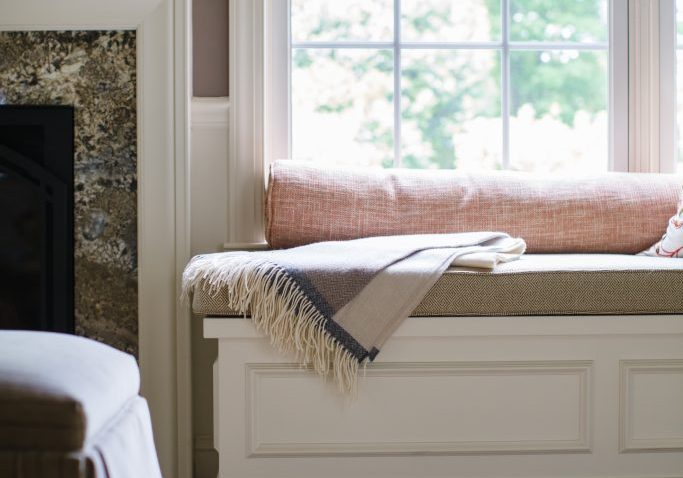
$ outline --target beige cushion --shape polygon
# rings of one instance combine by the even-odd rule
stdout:
[[[651,314],[680,313],[683,309],[683,260],[629,255],[573,254],[529,254],[516,261],[501,265],[493,272],[449,269],[433,287],[413,313],[412,316],[466,316],[521,315]],[[212,297],[198,287],[192,300],[194,312],[206,316],[236,316],[235,312],[229,310],[224,292]]]
[[[75,336],[45,332],[1,331],[0,336],[0,450],[62,451],[77,451],[139,392],[139,373],[135,358],[101,343]]]

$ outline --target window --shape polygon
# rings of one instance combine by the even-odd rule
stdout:
[[[625,19],[626,1],[581,0],[290,0],[288,38],[289,83],[288,129],[291,157],[338,164],[420,168],[500,169],[559,172],[627,169],[626,159],[615,157],[612,137],[626,137],[627,96],[624,87],[614,88],[615,80],[626,84],[626,62],[614,62],[614,49],[626,49],[626,36],[615,37],[615,19],[615,7],[625,11],[616,17]]]

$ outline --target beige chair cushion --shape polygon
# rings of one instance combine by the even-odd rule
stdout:
[[[0,331],[0,450],[77,451],[125,406],[127,402],[138,394],[140,381],[137,364],[133,357],[103,344],[83,338],[69,335],[43,332]]]
[[[683,260],[628,255],[580,254],[528,254],[517,261],[501,265],[493,272],[449,269],[433,287],[414,311],[412,316],[484,316],[519,315],[647,314],[683,313]],[[211,297],[199,287],[193,298],[193,311],[204,316],[238,316],[227,305],[225,294],[221,293]]]

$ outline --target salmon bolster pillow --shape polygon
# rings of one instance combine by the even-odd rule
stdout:
[[[478,231],[500,231],[525,239],[528,253],[606,253],[637,254],[647,249],[662,237],[663,227],[676,209],[681,194],[681,179],[678,175],[623,173],[606,173],[584,176],[551,175],[505,172],[485,172],[352,169],[283,160],[272,163],[266,205],[266,237],[271,248],[288,248],[316,242],[342,240],[385,235],[454,233]]]
[[[647,250],[642,253],[643,255],[663,257],[683,258],[683,191],[679,201],[677,213],[671,217],[668,223],[667,231],[659,241]]]

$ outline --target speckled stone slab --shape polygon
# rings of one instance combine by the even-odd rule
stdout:
[[[136,78],[136,37],[134,31],[89,31],[85,32],[0,32],[0,104],[71,105],[75,107],[75,317],[76,333],[107,343],[117,348],[137,355],[138,328],[137,313],[137,203]]]

